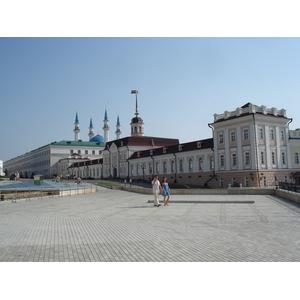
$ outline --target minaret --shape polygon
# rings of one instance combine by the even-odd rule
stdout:
[[[116,130],[115,135],[116,133],[116,139],[120,139],[121,133],[122,133],[120,129],[121,127],[120,121],[119,118],[119,114],[117,118]]]
[[[137,90],[133,90],[132,89],[131,94],[136,94],[136,111],[135,113],[136,117],[132,118],[131,123],[131,136],[144,136],[144,125],[143,120],[139,117],[137,116],[139,115],[138,108],[138,103],[137,96],[138,92]]]
[[[109,129],[110,129],[108,125],[109,121],[107,115],[107,111],[105,108],[105,114],[103,122],[104,120],[104,128],[103,126],[104,134],[104,141],[106,144],[109,140]]]
[[[92,122],[92,116],[90,119],[89,133],[88,136],[89,136],[89,140],[93,138],[94,136],[94,130]]]
[[[75,126],[75,127],[73,131],[74,131],[75,135],[75,141],[78,141],[80,138],[80,132],[79,123],[78,114],[76,111],[75,124],[74,122]]]

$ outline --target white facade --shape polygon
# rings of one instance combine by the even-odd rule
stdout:
[[[0,176],[4,176],[5,174],[3,168],[3,162],[4,161],[0,160]]]
[[[30,152],[7,161],[4,164],[4,168],[8,170],[8,175],[17,171],[19,172],[21,177],[31,177],[33,173],[42,175],[46,178],[51,178],[55,175],[66,174],[66,168],[61,169],[61,164],[57,164],[60,160],[65,159],[76,153],[80,155],[84,159],[94,159],[102,157],[104,146],[99,143],[87,142],[62,141],[60,142],[54,142],[34,150]]]

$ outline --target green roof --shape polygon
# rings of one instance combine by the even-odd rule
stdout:
[[[65,140],[57,142],[52,142],[51,145],[55,145],[70,146],[77,146],[94,147],[105,147],[105,145],[106,144],[97,142],[79,141],[68,141]]]

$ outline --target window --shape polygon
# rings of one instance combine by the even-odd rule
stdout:
[[[95,150],[92,150],[92,154],[95,155]]]
[[[249,138],[249,130],[248,129],[244,129],[243,132],[243,140],[248,140]]]
[[[282,129],[280,132],[280,137],[281,141],[282,141],[286,140],[284,138],[284,132]]]
[[[167,164],[165,160],[163,163],[163,171],[166,175],[167,171]]]
[[[210,169],[213,170],[214,168],[214,159],[212,155],[210,158]]]
[[[299,153],[294,153],[294,158],[295,164],[299,164]]]
[[[224,167],[225,165],[225,161],[223,153],[221,156],[220,154],[220,167]]]
[[[85,150],[85,154],[88,154],[88,150]]]
[[[181,158],[179,161],[179,166],[180,172],[183,172],[183,161]]]
[[[285,153],[286,152],[282,152],[282,164],[286,164]]]
[[[245,165],[250,165],[250,152],[245,152]]]
[[[139,175],[139,164],[137,164],[136,167],[136,174]]]
[[[232,186],[235,187],[237,185],[236,178],[232,178]]]
[[[201,156],[198,161],[199,166],[199,170],[203,170],[203,159]]]
[[[247,177],[245,177],[244,184],[245,187],[249,187],[249,178]]]
[[[156,168],[156,173],[159,173],[160,172],[159,163],[160,162],[156,162],[156,166],[155,164]]]
[[[174,173],[175,171],[175,163],[173,159],[171,162],[171,172]]]
[[[263,128],[259,128],[259,139],[264,139],[263,130]]]
[[[133,175],[133,169],[134,167],[132,163],[131,168],[131,175]]]
[[[71,156],[74,152],[74,150],[70,150],[70,151]]]
[[[78,150],[78,154],[81,154],[81,150]]]
[[[182,151],[182,145],[179,145],[178,148],[179,151]]]
[[[152,174],[153,173],[152,168],[152,163],[150,161],[149,166],[149,173]]]
[[[201,141],[197,142],[197,148],[201,148],[201,142],[199,142]]]
[[[271,154],[272,164],[275,165],[276,164],[275,159],[275,152],[272,152]]]
[[[266,163],[264,161],[264,153],[262,150],[260,154],[261,160],[261,164],[262,164]]]
[[[237,132],[233,131],[230,133],[231,137],[231,142],[235,142],[236,140],[236,133]]]
[[[270,129],[270,140],[274,140],[274,130],[272,129]]]
[[[237,164],[237,154],[233,153],[232,156],[232,166],[236,166]]]
[[[192,172],[193,170],[193,161],[191,157],[189,160],[189,171]]]
[[[219,144],[223,144],[224,142],[224,138],[223,134],[219,134]]]
[[[223,178],[220,178],[220,187],[224,187],[224,182]]]
[[[166,148],[164,146],[163,151],[164,155],[166,152]]]

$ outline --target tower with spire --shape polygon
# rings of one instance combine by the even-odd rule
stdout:
[[[89,132],[88,137],[89,135],[89,140],[93,138],[94,136],[94,129],[92,121],[92,117],[90,117],[90,121]]]
[[[103,123],[104,121],[104,128],[103,126],[104,136],[104,141],[106,144],[109,140],[109,129],[110,129],[108,124],[109,122],[107,115],[107,111],[105,108],[105,113]]]
[[[137,115],[139,115],[138,108],[138,100],[137,96],[138,92],[137,90],[132,90],[131,93],[136,95],[136,109],[135,113],[136,117],[132,118],[130,125],[131,125],[131,136],[144,136],[144,125],[143,120]]]
[[[80,130],[79,125],[78,112],[76,111],[75,121],[74,125],[75,123],[75,127],[73,131],[74,131],[75,135],[75,141],[78,141],[80,138]]]
[[[120,121],[119,118],[119,114],[117,118],[116,130],[115,135],[116,133],[116,139],[120,139],[121,135],[121,133],[122,133],[120,129],[121,127]]]

